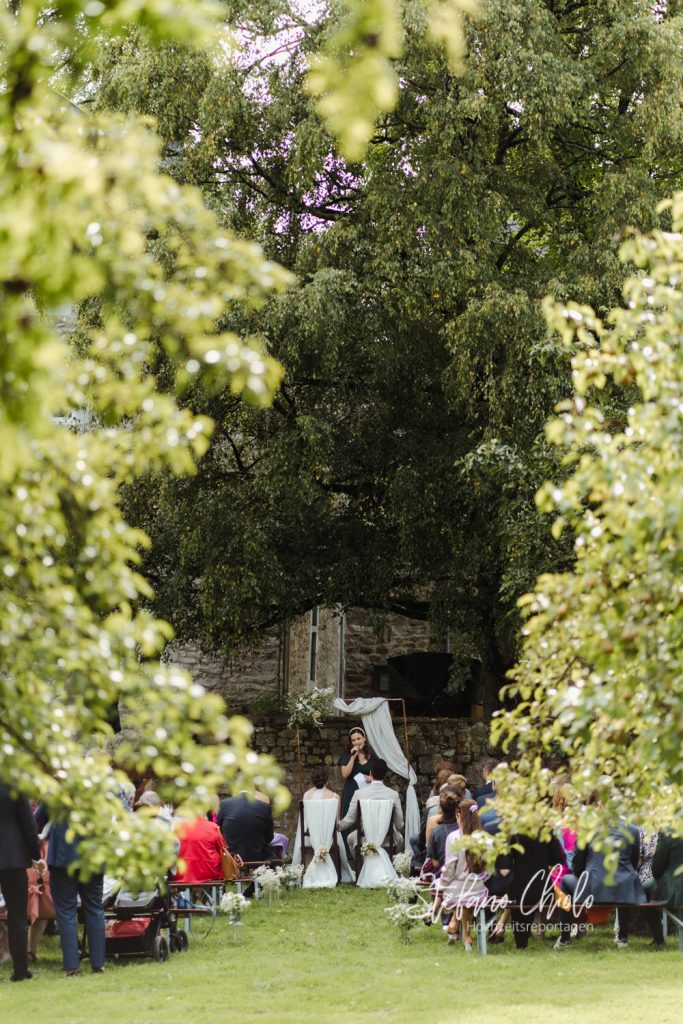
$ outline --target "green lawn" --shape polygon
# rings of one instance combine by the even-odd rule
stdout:
[[[241,945],[230,945],[225,919],[217,920],[211,934],[200,942],[196,935],[187,954],[176,954],[164,965],[147,960],[111,963],[103,976],[84,975],[70,980],[62,977],[57,938],[44,940],[32,983],[9,985],[9,965],[0,968],[0,1024],[214,1024],[225,1021],[247,1024],[268,1019],[274,1024],[338,1023],[362,1019],[391,1024],[465,1022],[469,1024],[577,1024],[581,1022],[679,1024],[683,1019],[683,958],[673,937],[665,953],[646,951],[647,938],[633,938],[629,950],[616,950],[609,927],[601,928],[563,953],[553,953],[550,941],[533,940],[527,953],[515,951],[509,934],[503,947],[494,947],[487,958],[448,947],[438,926],[415,929],[409,946],[400,944],[396,930],[383,918],[384,894],[345,888],[335,891],[297,892],[270,908],[262,902],[253,903],[246,914]]]

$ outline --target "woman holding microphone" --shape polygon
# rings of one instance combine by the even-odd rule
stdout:
[[[370,768],[371,751],[364,730],[360,727],[354,727],[349,731],[350,745],[349,753],[341,754],[337,763],[340,768],[344,784],[341,801],[340,819],[344,817],[348,811],[353,795],[358,789],[367,784],[367,778]],[[355,825],[343,832],[345,845],[347,845],[347,835],[355,829]]]

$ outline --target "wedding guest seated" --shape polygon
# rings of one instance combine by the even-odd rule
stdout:
[[[572,896],[576,890],[580,876],[586,871],[587,883],[581,894],[582,899],[590,895],[596,904],[628,904],[637,905],[647,900],[637,873],[640,841],[637,827],[630,825],[622,828],[610,828],[609,833],[609,842],[618,855],[616,870],[613,875],[607,870],[604,852],[594,849],[590,844],[584,849],[577,849],[574,853],[572,873],[566,875],[561,879],[560,888],[565,894]],[[555,945],[556,950],[566,948],[570,943],[570,932],[572,921],[572,910],[562,910],[560,915],[561,933]],[[621,907],[619,912],[618,929],[615,941],[619,948],[627,947],[631,912]]]
[[[222,879],[221,853],[226,849],[225,839],[218,826],[206,817],[199,817],[192,821],[177,821],[176,830],[179,839],[178,862],[175,881],[196,884]],[[214,805],[218,807],[217,797]]]
[[[651,900],[665,901],[668,909],[672,911],[678,918],[683,918],[683,837],[676,838],[662,831],[658,836],[657,844],[652,862],[652,872],[655,883],[650,895]],[[664,942],[662,937],[662,946],[657,946],[656,939],[654,944],[656,948],[663,948]]]
[[[312,787],[305,792],[303,796],[303,800],[328,800],[332,799],[337,801],[339,815],[340,797],[333,790],[328,787],[329,777],[329,771],[323,766],[316,766],[311,773],[311,777]]]
[[[231,853],[237,854],[246,862],[270,861],[277,858],[277,854],[271,845],[274,837],[274,827],[271,806],[261,799],[256,799],[246,792],[242,792],[238,796],[224,799],[220,802],[217,817],[217,823]]]
[[[472,952],[472,926],[474,906],[487,898],[488,891],[484,883],[485,873],[482,865],[470,850],[457,849],[457,839],[481,830],[477,804],[470,800],[462,800],[456,809],[457,831],[450,833],[446,840],[445,863],[438,884],[438,891],[442,893],[444,910],[453,909],[452,917],[447,929],[449,943],[453,943],[461,920],[463,925],[463,940],[466,952]]]
[[[450,762],[440,761],[435,765],[435,776],[433,786],[425,805],[423,816],[425,820],[429,815],[429,811],[434,808],[438,808],[441,790],[448,780],[448,777],[454,773],[454,767]]]
[[[501,819],[497,809],[496,798],[498,791],[498,783],[492,779],[491,781],[492,791],[480,808],[481,821],[483,829],[492,835],[496,835],[500,829]]]
[[[147,789],[140,796],[135,803],[134,808],[136,810],[143,807],[147,808],[160,809],[162,805],[161,799],[154,789]]]
[[[169,804],[163,804],[158,793],[152,789],[147,789],[139,797],[134,807],[136,812],[144,808],[149,816],[155,817],[167,824],[172,825],[174,821],[174,808]]]
[[[499,762],[496,758],[489,758],[483,762],[482,773],[484,781],[484,786],[474,792],[474,798],[481,809],[486,802],[495,798],[495,791],[492,780],[490,777]]]
[[[569,806],[576,803],[578,797],[567,776],[557,780],[552,802],[553,808],[560,814]],[[557,835],[564,853],[565,867],[557,875],[554,881],[559,882],[562,876],[573,871],[573,859],[577,841],[577,835],[572,829],[563,828]]]
[[[352,828],[356,825],[358,805],[359,801],[372,800],[389,800],[393,802],[392,820],[394,844],[397,848],[401,846],[404,821],[399,794],[383,783],[388,771],[388,767],[384,759],[374,758],[370,762],[369,781],[368,785],[354,793],[347,814],[341,819],[339,826],[341,830]],[[353,852],[357,842],[357,834],[355,830],[348,835],[349,846]]]
[[[412,868],[419,871],[424,863],[427,853],[427,844],[426,825],[428,820],[438,811],[440,794],[449,776],[454,771],[453,766],[450,762],[440,761],[435,766],[435,779],[433,787],[422,811],[419,832],[408,837],[413,854],[411,865]]]
[[[427,849],[427,856],[431,863],[431,870],[435,873],[443,867],[445,856],[445,849],[447,836],[457,829],[457,810],[459,805],[465,797],[462,789],[445,787],[440,795],[440,813],[438,822],[432,830]]]
[[[451,775],[451,779],[461,780],[463,782],[447,783],[442,786],[441,795],[448,792],[455,794],[458,803],[465,799],[469,799],[466,794],[463,777],[459,775]],[[425,836],[428,851],[432,836],[435,830],[443,821],[441,805],[438,809],[438,813],[429,818],[426,823]]]
[[[447,786],[443,786],[440,796],[440,811],[436,826],[432,829],[426,853],[426,858],[421,869],[421,876],[423,880],[430,882],[440,873],[445,861],[445,850],[447,837],[457,830],[457,809],[465,794],[462,789],[452,789]],[[425,923],[431,924],[436,918],[441,906],[441,893],[436,892],[434,900],[424,918]]]
[[[560,842],[555,836],[546,842],[526,835],[513,835],[511,839],[511,849],[504,867],[510,869],[510,880],[507,890],[508,899],[516,905],[512,911],[512,928],[517,949],[526,949],[536,914],[547,917],[554,903],[550,881],[553,870],[560,864],[564,865],[564,853]],[[542,905],[545,896],[547,903]]]
[[[470,790],[468,787],[466,777],[459,773],[451,773],[445,783],[452,788],[463,788],[465,795],[463,799],[472,800],[472,795]]]

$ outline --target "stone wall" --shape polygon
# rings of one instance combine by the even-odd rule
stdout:
[[[273,628],[263,635],[259,643],[232,656],[227,656],[205,652],[196,644],[186,643],[172,651],[171,660],[191,673],[194,679],[210,691],[218,693],[224,697],[230,711],[246,711],[255,700],[278,695],[281,685],[283,646],[280,628]]]
[[[426,651],[445,651],[445,642],[429,622],[390,613],[380,619],[368,610],[350,609],[341,622],[339,609],[321,607],[319,611],[315,685],[329,688],[346,699],[373,695],[375,666],[385,665],[390,657]],[[195,680],[211,691],[220,693],[232,710],[253,714],[253,701],[275,698],[287,689],[294,691],[310,688],[311,612],[293,619],[289,626],[288,663],[288,681],[285,681],[285,626],[274,627],[265,633],[260,641],[232,656],[208,653],[195,644],[187,643],[177,647],[171,655],[172,660],[191,672]],[[343,651],[339,648],[342,634],[344,642]]]
[[[407,728],[410,759],[418,778],[416,789],[421,806],[428,795],[433,781],[433,765],[440,760],[452,761],[457,772],[464,774],[473,789],[482,785],[481,764],[491,752],[488,742],[488,723],[467,719],[421,718],[408,720]],[[254,749],[262,753],[271,753],[285,770],[285,781],[292,794],[292,803],[288,811],[276,820],[276,829],[292,836],[295,830],[300,794],[298,779],[295,731],[287,727],[285,716],[271,716],[267,719],[255,720]],[[348,749],[348,730],[354,723],[350,716],[326,719],[320,734],[314,728],[301,731],[301,759],[304,790],[310,788],[310,771],[315,765],[324,764],[331,768],[331,786],[340,794],[343,786],[339,770],[334,767],[340,754]],[[394,727],[402,747],[405,745],[402,719],[394,719]],[[392,775],[388,784],[404,793],[405,782]]]
[[[345,635],[345,662],[344,699],[372,695],[375,666],[386,664],[388,658],[411,653],[431,651],[446,651],[445,642],[436,632],[429,621],[413,619],[393,613],[388,613],[382,623],[382,628],[378,631],[376,617],[366,610],[354,608],[350,610],[346,618]]]

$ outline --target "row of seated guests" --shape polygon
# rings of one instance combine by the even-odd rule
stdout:
[[[68,822],[50,823],[44,805],[38,805],[34,812],[26,797],[12,795],[7,787],[0,783],[0,888],[6,909],[9,950],[13,965],[12,981],[31,979],[29,964],[37,959],[36,948],[47,922],[44,918],[27,927],[31,872],[46,890],[56,919],[61,942],[64,972],[68,977],[80,973],[81,965],[78,931],[78,900],[87,930],[90,965],[94,973],[103,973],[105,957],[104,877],[101,873],[86,879],[70,869],[77,857],[77,844],[67,841]],[[157,793],[148,788],[137,796],[135,786],[129,784],[121,790],[121,800],[129,811],[146,808],[168,824],[178,834],[178,879],[189,883],[220,879],[222,875],[221,852],[227,847],[246,860],[270,860],[282,854],[272,843],[274,836],[272,812],[267,798],[259,793],[254,801],[245,794],[216,803],[215,821],[200,817],[193,822],[174,819],[172,808],[163,805]],[[45,860],[41,855],[40,834],[48,834]]]
[[[195,885],[222,878],[222,854],[226,849],[248,863],[279,860],[283,849],[274,845],[275,835],[271,805],[267,797],[257,791],[254,796],[244,793],[215,802],[208,815],[191,821],[176,821],[174,825],[179,841],[178,862],[174,881]]]
[[[350,732],[350,751],[339,758],[344,787],[342,798],[329,786],[329,772],[323,765],[315,767],[311,774],[312,785],[303,795],[304,800],[334,800],[337,804],[337,822],[352,852],[355,848],[358,802],[366,800],[391,800],[394,805],[392,817],[393,837],[397,847],[402,841],[404,822],[399,794],[384,783],[389,770],[385,761],[372,755],[363,730],[355,726]],[[223,800],[218,808],[216,822],[230,851],[238,854],[245,862],[271,860],[282,854],[274,844],[274,826],[268,799],[257,791],[255,800],[244,794]],[[181,832],[181,859],[188,861],[186,845],[201,833],[213,844],[214,856],[220,838],[202,823]],[[186,870],[179,874],[178,880],[204,881]],[[359,786],[357,776],[362,774],[365,785]]]
[[[505,911],[489,941],[503,941],[504,930],[511,917],[516,947],[527,948],[537,908],[544,906],[547,913],[554,888],[565,908],[560,911],[560,934],[554,948],[563,949],[569,945],[576,912],[570,901],[581,879],[579,904],[592,895],[595,904],[621,904],[617,918],[616,943],[621,949],[628,944],[630,908],[651,899],[665,901],[671,909],[683,907],[683,875],[675,876],[676,868],[683,863],[683,840],[664,834],[647,835],[635,826],[614,828],[609,833],[619,859],[614,877],[608,877],[604,854],[588,845],[584,850],[577,849],[576,836],[566,831],[546,842],[524,835],[512,836],[513,848],[508,855],[498,858],[493,875],[488,876],[471,852],[457,851],[454,839],[481,830],[496,834],[501,823],[495,809],[496,785],[487,783],[488,791],[470,796],[461,775],[444,779],[438,772],[435,784],[439,784],[438,806],[433,793],[425,809],[424,822],[428,837],[423,876],[434,878],[435,902],[427,918],[430,923],[441,909],[457,908],[446,928],[451,942],[462,926],[465,949],[471,950],[472,911],[490,896],[506,897],[513,907]],[[652,949],[664,948],[661,913],[656,907],[645,910],[653,936]],[[553,803],[559,810],[575,796],[567,779],[558,779]],[[496,766],[492,761],[488,773]]]

